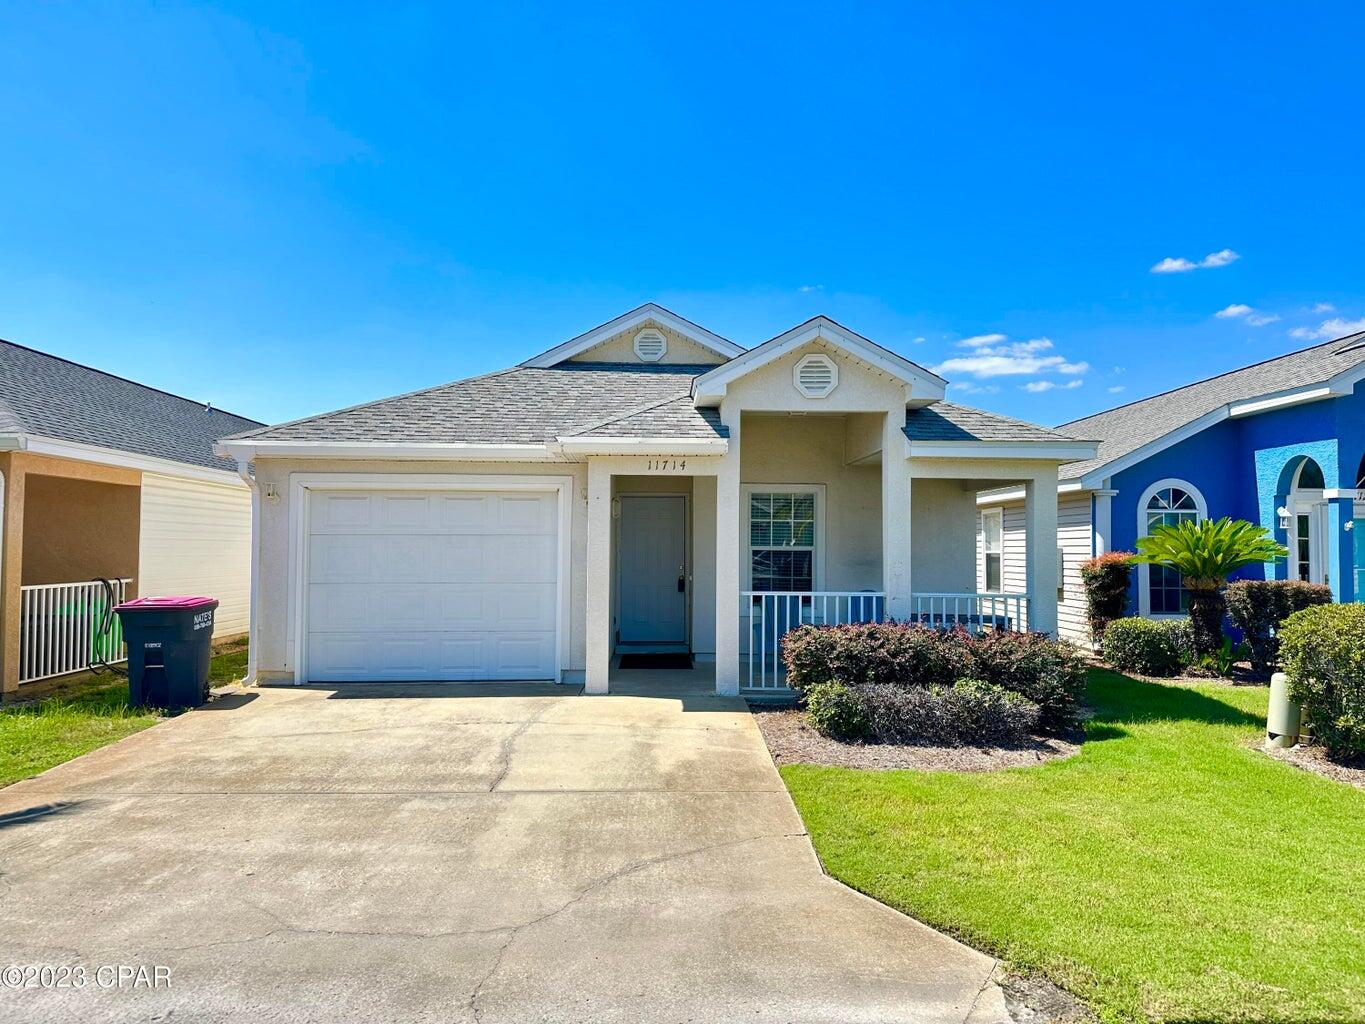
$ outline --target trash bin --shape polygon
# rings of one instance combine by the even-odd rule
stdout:
[[[139,597],[117,606],[127,647],[130,702],[134,706],[179,709],[198,706],[207,700],[214,613],[219,603],[216,599],[198,596]]]

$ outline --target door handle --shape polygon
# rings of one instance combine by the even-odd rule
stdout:
[[[679,574],[677,581],[677,591],[680,593],[685,593],[686,589],[686,581],[685,574]]]

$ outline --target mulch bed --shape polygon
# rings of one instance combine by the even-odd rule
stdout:
[[[797,763],[882,770],[909,769],[933,771],[986,772],[1009,768],[1031,766],[1072,755],[1079,750],[1079,735],[1075,742],[1049,737],[1034,737],[1024,746],[1012,748],[947,747],[868,743],[846,743],[824,737],[805,723],[804,712],[795,708],[751,705],[752,712],[774,761],[778,766]]]
[[[1306,771],[1365,790],[1365,761],[1353,764],[1343,764],[1330,760],[1322,746],[1307,746],[1300,744],[1288,749],[1258,746],[1264,753]]]
[[[1099,1020],[1094,1011],[1079,998],[1039,975],[1016,974],[1007,970],[999,980],[1004,993],[1008,1011],[1012,1020],[1020,1024],[1094,1024]]]

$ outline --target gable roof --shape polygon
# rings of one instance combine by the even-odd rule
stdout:
[[[602,429],[608,424],[638,416],[633,429],[642,429],[654,411],[667,403],[669,424],[682,436],[720,436],[700,410],[687,411],[675,400],[688,398],[692,379],[707,367],[689,364],[565,363],[547,367],[522,366],[241,434],[224,441],[279,442],[321,442],[512,445],[542,445],[557,438]]]
[[[702,374],[693,385],[692,394],[702,404],[716,403],[723,397],[729,383],[813,341],[822,340],[844,350],[855,357],[905,384],[908,398],[913,397],[929,401],[942,400],[947,383],[943,378],[824,316],[816,316]]]
[[[907,410],[904,432],[910,441],[1072,442],[1084,440],[1078,436],[972,407],[941,401],[928,406]]]
[[[118,376],[7,341],[0,341],[0,434],[50,439],[121,451],[235,474],[236,463],[213,454],[214,442],[223,435],[261,426],[259,421],[235,415]]]
[[[566,341],[521,363],[522,367],[547,368],[581,353],[615,336],[652,320],[665,325],[688,339],[726,359],[739,355],[745,351],[742,347],[692,322],[653,302],[648,302],[591,330]]]
[[[1060,476],[1065,480],[1094,476],[1101,468],[1112,474],[1188,435],[1227,418],[1250,414],[1272,408],[1349,393],[1356,380],[1365,375],[1365,331],[1225,373],[1062,425],[1057,429],[1099,440],[1100,444],[1096,458],[1063,465]]]

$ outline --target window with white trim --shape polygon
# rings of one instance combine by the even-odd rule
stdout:
[[[1144,510],[1147,536],[1158,526],[1175,526],[1182,522],[1198,522],[1201,517],[1198,503],[1194,495],[1184,488],[1172,486],[1157,491],[1151,495]],[[1185,614],[1188,610],[1188,595],[1179,572],[1166,566],[1150,565],[1147,569],[1148,608],[1151,614]]]
[[[814,590],[814,575],[816,536],[816,496],[814,492],[773,491],[752,493],[749,498],[749,542],[752,591],[787,591],[808,592]]]
[[[1000,592],[1002,587],[1003,529],[1003,515],[1001,509],[987,509],[982,512],[983,572],[984,592]]]

